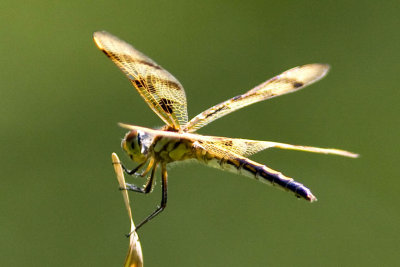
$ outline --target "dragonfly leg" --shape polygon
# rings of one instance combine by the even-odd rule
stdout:
[[[165,208],[167,203],[167,175],[166,164],[164,163],[162,163],[162,171],[161,169],[162,175],[162,197],[160,207],[159,205],[155,211],[154,211],[146,218],[140,223],[136,226],[135,231],[136,231],[146,223],[152,219],[157,215],[162,212]]]
[[[136,186],[137,185],[127,183],[125,184],[126,188],[119,188],[122,190],[127,190],[142,193],[146,194],[151,192],[153,187],[155,174],[157,167],[158,164],[151,163],[152,167],[154,165],[150,176],[143,188]]]
[[[135,173],[139,170],[147,163],[147,160],[140,164],[135,168],[131,170],[128,170],[122,163],[121,165],[126,174],[137,176],[143,177],[147,175],[151,169],[152,169],[155,162],[156,161],[152,158],[149,163],[145,170],[141,173]]]
[[[144,166],[146,162],[144,162],[140,164],[135,168],[131,170],[127,169],[121,162],[122,169],[124,170],[124,172],[130,175],[132,175],[139,176],[140,174],[135,173]]]

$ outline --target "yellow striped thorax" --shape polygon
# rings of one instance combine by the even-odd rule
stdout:
[[[167,163],[176,161],[180,161],[193,158],[194,154],[193,147],[193,143],[191,140],[183,138],[178,139],[176,138],[171,138],[159,135],[153,135],[148,132],[137,130],[132,130],[126,134],[122,142],[122,147],[132,160],[138,163],[145,162],[150,157],[154,157],[157,159]]]

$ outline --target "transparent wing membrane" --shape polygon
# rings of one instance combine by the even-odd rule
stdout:
[[[330,154],[342,156],[355,158],[360,155],[354,153],[343,150],[337,149],[327,148],[323,148],[307,146],[293,145],[282,143],[267,141],[260,141],[243,139],[239,139],[223,137],[202,136],[202,137],[197,139],[206,150],[211,151],[218,154],[218,151],[229,151],[239,155],[247,157],[252,155],[260,151],[270,148],[277,148],[293,150],[316,153],[325,154]]]
[[[228,152],[245,157],[250,156],[256,153],[269,148],[276,148],[293,150],[316,153],[338,155],[347,157],[356,158],[360,155],[347,151],[338,149],[307,146],[294,145],[269,141],[263,141],[244,139],[201,135],[189,133],[179,133],[152,129],[138,126],[119,123],[120,126],[129,130],[142,131],[154,136],[161,136],[166,138],[179,140],[180,139],[191,140],[195,145],[199,146],[213,154],[223,158],[227,151]]]
[[[252,104],[268,99],[285,94],[297,91],[319,80],[326,75],[329,69],[329,65],[323,64],[309,64],[293,68],[263,83],[246,93],[232,98],[226,101],[212,107],[198,115],[188,122],[187,126],[184,128],[189,132],[193,132],[202,127],[219,118],[237,110]]]
[[[103,51],[125,74],[130,80],[139,93],[154,112],[169,126],[175,129],[181,129],[181,126],[186,125],[188,120],[186,96],[183,87],[177,79],[151,59],[137,50],[129,44],[106,32],[102,31],[100,32],[95,32],[93,36],[95,42],[99,49]]]

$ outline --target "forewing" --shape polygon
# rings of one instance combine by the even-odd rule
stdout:
[[[261,141],[242,139],[229,138],[223,137],[201,136],[199,144],[209,151],[216,151],[219,153],[226,153],[223,151],[229,151],[235,154],[247,157],[265,149],[272,148],[277,148],[294,150],[317,153],[326,154],[331,154],[355,158],[359,156],[357,154],[343,150],[330,148],[323,148],[307,146],[292,145],[288,144],[275,142],[265,141]]]
[[[331,154],[355,158],[357,158],[359,155],[348,151],[330,148],[323,148],[307,146],[292,145],[288,144],[268,141],[263,141],[243,139],[223,137],[209,136],[187,133],[180,133],[168,131],[150,129],[144,127],[119,123],[121,127],[131,130],[146,132],[148,135],[161,136],[173,139],[182,139],[191,140],[194,144],[194,145],[202,148],[221,157],[226,157],[232,154],[246,157],[268,148],[278,148],[325,154]]]
[[[187,105],[185,93],[183,88],[179,81],[172,75],[148,57],[134,48],[129,44],[110,34],[104,31],[94,33],[93,37],[97,47],[101,50],[122,70],[150,107],[166,124],[176,129],[180,129],[187,124]]]
[[[201,113],[188,122],[187,126],[184,128],[189,132],[193,132],[200,128],[217,119],[239,109],[254,103],[285,94],[297,91],[319,80],[324,77],[329,69],[329,65],[323,64],[309,64],[293,68],[263,83],[244,94],[234,97],[211,108]]]

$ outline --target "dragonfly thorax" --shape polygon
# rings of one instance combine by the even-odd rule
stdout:
[[[122,147],[132,160],[138,163],[142,163],[146,161],[150,158],[153,158],[157,161],[167,163],[195,158],[196,156],[192,140],[181,136],[180,138],[165,136],[158,134],[153,134],[150,132],[138,130],[133,130],[126,134],[122,142]]]

